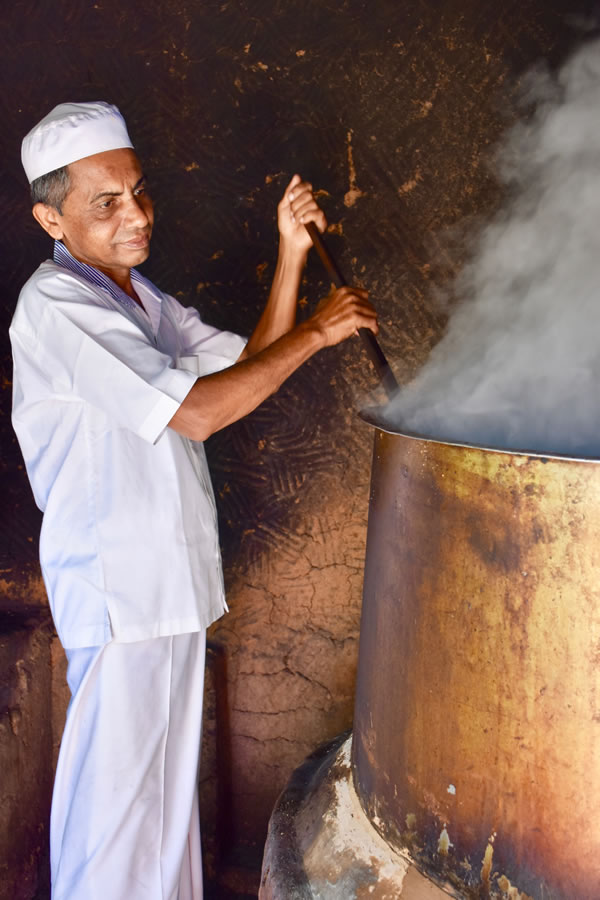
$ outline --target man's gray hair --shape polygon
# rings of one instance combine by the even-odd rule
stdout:
[[[70,188],[70,180],[67,166],[63,166],[37,178],[30,185],[32,203],[35,204],[39,202],[54,208],[62,215],[62,207]]]

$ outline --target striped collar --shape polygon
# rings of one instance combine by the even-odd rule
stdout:
[[[97,269],[74,258],[61,241],[55,240],[54,245],[53,260],[58,265],[83,278],[90,283],[108,292],[112,298],[129,309],[137,311],[142,311],[138,304],[113,281]],[[156,288],[135,270],[130,270],[132,282],[144,285],[156,296]]]

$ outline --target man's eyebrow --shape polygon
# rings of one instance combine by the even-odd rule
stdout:
[[[123,191],[103,191],[98,193],[91,198],[90,203],[94,203],[100,199],[106,197],[114,197],[122,195]],[[133,191],[137,190],[143,184],[147,182],[147,177],[143,174],[134,186]]]
[[[105,197],[112,197],[119,196],[124,192],[120,191],[103,191],[98,193],[91,198],[90,203],[94,203],[99,199]]]

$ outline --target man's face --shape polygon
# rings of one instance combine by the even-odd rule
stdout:
[[[63,204],[62,215],[55,214],[53,230],[47,229],[54,238],[61,239],[74,257],[99,269],[109,275],[120,274],[144,261],[149,256],[149,245],[154,218],[152,202],[146,188],[145,179],[137,156],[132,149],[117,149],[96,154],[69,165],[70,190]]]

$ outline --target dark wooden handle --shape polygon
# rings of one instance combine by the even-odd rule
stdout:
[[[361,328],[358,332],[363,342],[368,355],[383,386],[390,398],[398,387],[398,383],[380,346],[375,336],[369,329]],[[348,284],[326,246],[318,229],[314,223],[311,222],[305,225],[317,253],[332,282],[339,288]]]

